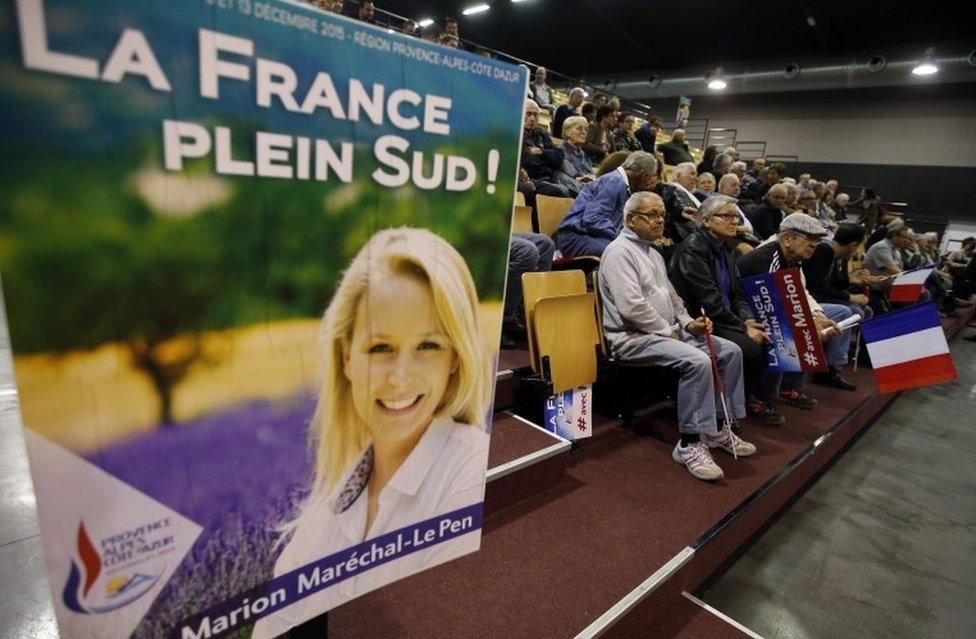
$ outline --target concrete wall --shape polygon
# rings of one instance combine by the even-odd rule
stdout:
[[[909,202],[913,214],[949,219],[976,219],[976,204],[971,201],[976,195],[976,84],[794,93],[694,97],[692,116],[709,116],[711,127],[736,127],[739,140],[766,140],[768,154],[799,155],[800,166],[825,179],[825,172],[849,184],[874,186],[885,200]],[[654,111],[670,121],[676,108],[676,100],[658,100],[651,103]]]

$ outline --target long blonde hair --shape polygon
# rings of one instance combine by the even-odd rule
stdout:
[[[490,397],[491,385],[490,359],[479,333],[477,318],[478,299],[472,276],[462,256],[446,241],[429,230],[403,227],[378,231],[360,250],[347,269],[324,315],[320,336],[323,359],[323,374],[316,409],[309,427],[310,444],[316,456],[314,494],[327,495],[361,452],[368,439],[367,427],[354,409],[349,380],[344,376],[343,345],[352,341],[358,304],[367,290],[371,278],[380,273],[407,273],[419,276],[430,286],[437,314],[457,354],[458,370],[452,374],[436,416],[448,416],[457,421],[483,428]]]

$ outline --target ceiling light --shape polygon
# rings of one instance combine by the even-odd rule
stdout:
[[[709,89],[718,91],[719,90],[724,90],[727,86],[727,82],[721,79],[717,78],[710,81],[707,85]]]
[[[471,15],[479,13],[486,11],[490,8],[488,4],[479,4],[464,9],[462,12],[463,15]]]
[[[938,72],[938,67],[930,62],[922,62],[913,68],[912,74],[919,76],[925,76],[932,75]]]
[[[435,20],[428,18],[426,18],[419,21],[418,24],[420,27],[425,28],[433,24]]]

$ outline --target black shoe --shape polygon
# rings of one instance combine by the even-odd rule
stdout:
[[[500,347],[501,349],[510,350],[522,350],[526,349],[528,345],[527,338],[527,330],[525,325],[517,319],[503,320]]]
[[[747,407],[750,413],[756,417],[763,425],[774,426],[782,425],[785,421],[785,417],[780,413],[769,403],[756,398],[750,397]]]
[[[847,391],[853,391],[857,388],[856,384],[844,379],[839,368],[831,366],[827,373],[821,373],[814,376],[814,380],[821,384]]]
[[[779,395],[780,400],[797,407],[806,410],[814,410],[818,403],[817,400],[797,390],[792,390],[785,392],[781,392]]]
[[[976,342],[976,333],[974,333],[974,334],[967,337],[963,338],[965,341]]]

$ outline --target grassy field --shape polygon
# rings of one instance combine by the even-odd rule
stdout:
[[[42,355],[18,356],[14,361],[24,423],[50,439],[80,453],[92,452],[128,436],[157,428],[158,402],[147,377],[132,367],[128,351],[124,345],[110,344],[93,351],[77,351],[64,356]],[[319,365],[316,348],[319,320],[292,320],[252,326],[247,328],[207,333],[203,339],[203,357],[177,387],[174,394],[174,416],[177,423],[251,400],[273,400],[286,398],[314,385]],[[496,353],[500,326],[500,304],[483,304],[479,315],[486,346],[492,354]]]

